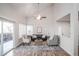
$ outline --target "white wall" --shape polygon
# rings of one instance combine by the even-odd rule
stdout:
[[[70,22],[70,30],[71,32],[70,33],[72,34],[70,35],[71,37],[69,38],[68,37],[61,37],[61,40],[60,40],[60,46],[67,52],[71,55],[75,55],[75,53],[77,50],[74,49],[77,48],[77,45],[74,44],[77,44],[76,40],[77,41],[77,38],[76,37],[78,37],[77,34],[75,32],[77,32],[78,30],[75,30],[75,29],[77,29],[77,26],[76,26],[77,25],[75,21],[77,21],[78,19],[77,19],[77,15],[76,14],[74,16],[70,16],[71,19],[70,20],[72,21]],[[73,7],[75,4],[57,4],[53,7],[52,11],[53,11],[54,15],[53,17],[55,20],[57,20],[65,16],[65,15],[67,15],[67,14],[73,14],[73,13],[76,13],[77,11],[76,9],[73,9],[77,7]],[[72,23],[72,22],[75,22],[75,23]],[[73,21],[73,20],[75,20]],[[73,11],[73,12],[72,11]],[[75,24],[76,24],[76,25]],[[75,28],[76,27],[76,28]],[[74,30],[73,29],[74,29]],[[76,47],[75,47],[76,46]]]
[[[70,54],[72,53],[70,53],[71,49],[69,48],[71,44],[69,43],[71,42],[70,38],[71,40],[70,35],[71,37],[70,32],[70,22],[58,22],[59,25],[57,26],[61,28],[60,32],[58,32],[62,34],[59,34],[61,38],[60,41],[60,46],[66,51]],[[68,45],[67,46],[67,44],[68,44]]]
[[[61,31],[63,36],[70,37],[70,22],[58,22],[59,26],[58,24],[58,27],[61,27]]]
[[[61,30],[59,31],[59,34],[61,38],[61,40],[60,40],[60,46],[64,48],[65,51],[70,52],[71,51],[71,49],[69,49],[70,45],[67,45],[67,44],[70,44],[70,42],[71,40],[70,40],[70,22],[58,22],[59,25],[58,25],[59,29],[58,30]],[[64,19],[65,20],[65,19]],[[60,29],[61,28],[61,29]],[[67,50],[68,50],[68,51]],[[70,53],[69,53],[70,54]]]
[[[53,11],[54,15],[53,17],[54,19],[57,20],[63,17],[68,14],[71,13],[72,7],[73,4],[57,4],[53,7],[52,11]],[[68,52],[70,55],[73,55],[73,49],[74,47],[73,47],[73,40],[67,37],[61,37],[61,40],[60,40],[60,45],[66,52]],[[71,42],[71,43],[68,43],[68,42]],[[71,44],[72,43],[72,44]]]

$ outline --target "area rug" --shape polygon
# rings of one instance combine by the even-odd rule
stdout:
[[[66,53],[61,47],[57,46],[49,46],[47,45],[47,41],[37,40],[33,42],[30,43],[32,44],[26,45],[28,44],[22,45],[20,45],[20,46],[16,48],[12,51],[14,56],[68,56],[70,55]]]
[[[17,47],[17,48],[13,50],[13,55],[16,56],[69,56],[69,54],[68,54],[64,51],[58,46],[57,47],[53,46],[54,47],[50,46],[19,46],[21,47]]]

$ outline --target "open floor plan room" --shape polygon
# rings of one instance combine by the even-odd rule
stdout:
[[[79,23],[79,4],[77,3],[0,3],[0,56],[78,56],[79,54],[79,25],[78,27]]]

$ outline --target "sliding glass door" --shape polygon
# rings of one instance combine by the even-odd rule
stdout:
[[[13,23],[5,21],[3,23],[3,53],[5,53],[11,49],[13,48]]]
[[[0,55],[3,55],[13,48],[14,35],[14,23],[9,21],[3,20],[3,18],[0,22]]]

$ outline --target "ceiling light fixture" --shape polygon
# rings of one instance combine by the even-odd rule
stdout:
[[[37,20],[40,20],[41,19],[41,15],[40,14],[37,16]]]
[[[38,13],[39,13],[37,17],[35,18],[38,20],[42,19],[41,18],[40,12],[39,9],[39,2],[38,5]]]
[[[36,4],[38,5],[37,8],[38,6],[37,10],[38,8],[38,14],[36,18],[37,20],[41,20],[48,17],[44,16],[41,16],[40,13],[40,5],[39,7],[40,3]]]

